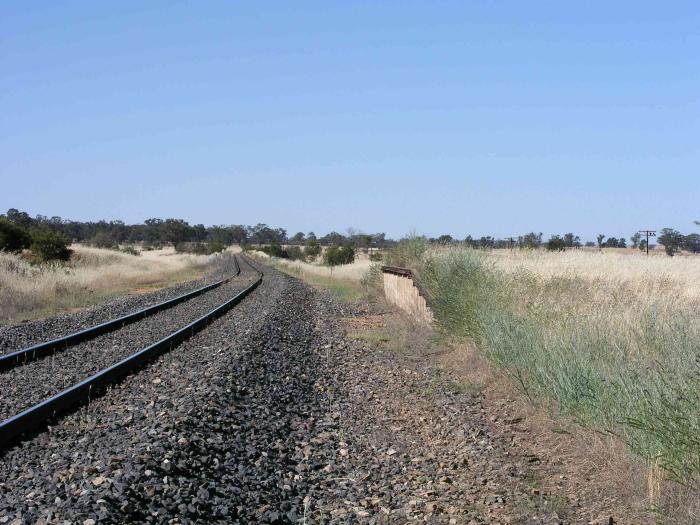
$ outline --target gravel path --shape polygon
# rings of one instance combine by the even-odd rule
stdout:
[[[256,274],[248,265],[242,264],[240,276],[208,292],[112,332],[107,333],[39,360],[0,373],[0,420],[5,419],[47,398],[161,339],[176,330],[199,318],[232,297],[256,279]]]
[[[7,353],[81,330],[123,315],[137,311],[151,305],[166,301],[205,285],[216,281],[231,275],[233,267],[232,257],[229,253],[223,256],[214,258],[204,278],[190,281],[171,287],[144,294],[128,295],[120,297],[76,313],[68,313],[20,324],[0,327],[0,354]]]
[[[443,388],[428,369],[403,365],[392,354],[346,338],[339,318],[353,313],[347,306],[339,307],[327,295],[268,268],[262,285],[239,305],[203,331],[97,399],[90,406],[60,420],[54,427],[0,456],[0,523],[178,523],[334,523],[353,524],[418,523],[474,524],[509,523],[580,523],[581,512],[568,514],[570,503],[532,494],[526,483],[531,458],[521,455],[511,442],[490,430],[479,396]]]

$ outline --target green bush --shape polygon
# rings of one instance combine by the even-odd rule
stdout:
[[[350,246],[337,246],[333,245],[327,249],[324,255],[324,263],[329,266],[335,266],[347,264],[354,262],[355,256],[354,248]]]
[[[6,251],[16,253],[21,251],[31,245],[31,236],[26,230],[5,219],[0,218],[0,251]]]
[[[377,251],[378,252],[371,252],[369,255],[369,260],[373,262],[378,262],[382,261],[384,257],[382,253]]]
[[[70,258],[72,251],[67,247],[70,243],[70,239],[63,233],[40,229],[32,232],[32,243],[30,248],[35,259],[40,262],[57,261],[66,261]]]
[[[207,250],[209,254],[219,253],[225,251],[226,247],[222,242],[218,241],[210,241],[207,246]]]
[[[428,242],[424,237],[413,235],[400,241],[387,255],[386,260],[388,265],[402,267],[410,267],[416,269],[422,262],[424,256],[428,249]]]
[[[141,252],[135,248],[131,246],[125,246],[120,249],[121,252],[131,255],[136,256],[140,256]]]
[[[180,242],[173,245],[177,253],[187,253],[199,255],[209,255],[215,253],[223,252],[226,248],[224,244],[218,241],[210,241],[209,243],[189,242]]]
[[[304,251],[298,246],[291,246],[286,250],[288,258],[292,260],[304,260],[305,256]]]
[[[118,243],[111,235],[106,232],[99,232],[87,242],[91,245],[98,248],[110,249],[114,249],[118,247]]]
[[[554,235],[547,241],[546,247],[548,251],[564,251],[566,247],[566,241],[558,235]]]
[[[268,246],[264,246],[260,249],[270,257],[284,258],[288,258],[288,255],[286,251],[282,249],[281,245],[277,243],[273,243]]]
[[[304,248],[304,254],[307,260],[311,262],[320,254],[322,250],[320,244],[315,239],[311,239],[306,242],[305,250]]]

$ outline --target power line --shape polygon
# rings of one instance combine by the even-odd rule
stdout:
[[[649,255],[649,237],[655,237],[656,235],[656,230],[640,230],[638,233],[647,235],[646,236],[646,254]]]

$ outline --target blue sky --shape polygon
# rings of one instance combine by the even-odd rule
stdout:
[[[507,2],[52,2],[14,1],[0,4],[0,210],[15,207],[31,212],[77,219],[121,219],[132,223],[151,217],[176,217],[207,224],[264,222],[293,231],[343,231],[348,227],[400,236],[406,233],[509,236],[529,231],[627,236],[638,229],[671,226],[688,233],[700,215],[700,3],[695,1]]]

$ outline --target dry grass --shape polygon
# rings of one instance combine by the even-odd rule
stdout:
[[[606,250],[601,251],[573,250],[562,252],[549,252],[541,250],[495,250],[490,254],[497,268],[510,273],[526,271],[546,279],[557,277],[576,277],[603,284],[616,287],[623,285],[630,290],[644,293],[650,290],[676,296],[681,295],[695,301],[700,301],[700,256],[683,256],[669,257],[664,254],[655,254],[647,256],[635,250]]]
[[[0,323],[10,323],[94,304],[114,295],[131,291],[147,291],[201,276],[209,257],[184,254],[177,254],[171,249],[148,251],[136,256],[114,251],[73,245],[74,254],[69,264],[33,265],[19,256],[0,252]]]

